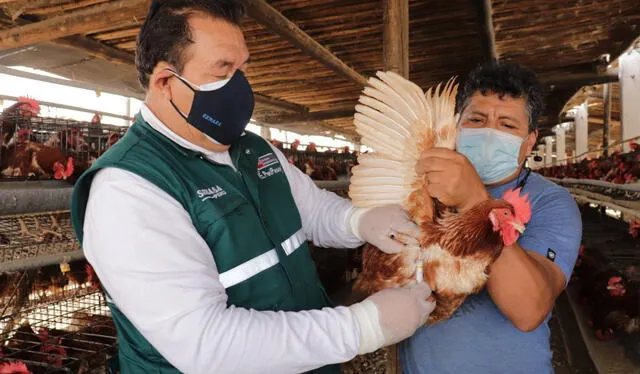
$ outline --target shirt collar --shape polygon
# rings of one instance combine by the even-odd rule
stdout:
[[[201,153],[210,158],[216,158],[223,154],[228,154],[228,151],[222,152],[214,152],[194,144],[183,138],[174,132],[161,121],[150,109],[145,103],[142,103],[141,108],[141,113],[142,117],[150,126],[161,134],[180,146],[186,149]]]

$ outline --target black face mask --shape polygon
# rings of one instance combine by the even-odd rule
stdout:
[[[230,145],[241,137],[252,116],[255,104],[253,91],[242,71],[237,70],[231,79],[207,84],[200,86],[195,85],[168,68],[176,77],[194,92],[194,97],[189,115],[187,116],[179,110],[172,100],[169,101],[179,114],[189,123],[208,136],[223,145]],[[197,86],[199,90],[193,89]]]

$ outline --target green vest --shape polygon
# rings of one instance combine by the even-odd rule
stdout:
[[[98,170],[108,167],[117,167],[137,174],[165,191],[181,204],[190,216],[195,228],[209,246],[228,297],[228,305],[266,311],[295,311],[317,309],[329,306],[330,302],[319,280],[302,227],[301,220],[283,169],[272,149],[261,137],[248,132],[228,150],[237,171],[229,166],[211,162],[200,153],[182,148],[149,126],[140,115],[124,137],[98,160],[77,182],[72,197],[72,223],[78,239],[82,243],[85,212],[93,177]],[[178,373],[135,328],[117,306],[108,302],[118,332],[119,360],[122,373]],[[314,371],[318,373],[339,373],[338,366],[331,366]]]

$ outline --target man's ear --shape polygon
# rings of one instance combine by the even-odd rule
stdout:
[[[174,74],[170,71],[175,69],[172,66],[165,62],[161,62],[157,64],[152,73],[149,80],[149,89],[157,92],[162,94],[167,101],[172,99],[172,95],[170,87],[168,82],[170,78],[174,77]]]
[[[530,155],[531,155],[537,141],[538,134],[538,130],[533,130],[535,131],[530,132],[524,140],[522,145],[520,149],[519,159],[518,160],[521,164]]]
[[[537,142],[538,136],[538,129],[534,130],[528,134],[528,138],[525,140],[526,144],[526,154],[531,154]]]

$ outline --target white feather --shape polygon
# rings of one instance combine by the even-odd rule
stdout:
[[[444,86],[439,85],[434,89],[430,88],[426,93],[416,84],[395,73],[379,71],[368,80],[369,87],[364,89],[355,108],[354,123],[356,130],[360,135],[362,144],[374,150],[373,152],[359,155],[357,166],[353,168],[349,194],[355,206],[362,207],[372,207],[390,204],[406,204],[407,198],[412,191],[418,177],[415,170],[416,164],[423,150],[422,139],[428,136],[433,139],[435,146],[442,146],[453,149],[455,142],[457,118],[455,114],[455,98],[457,87],[452,78]]]

